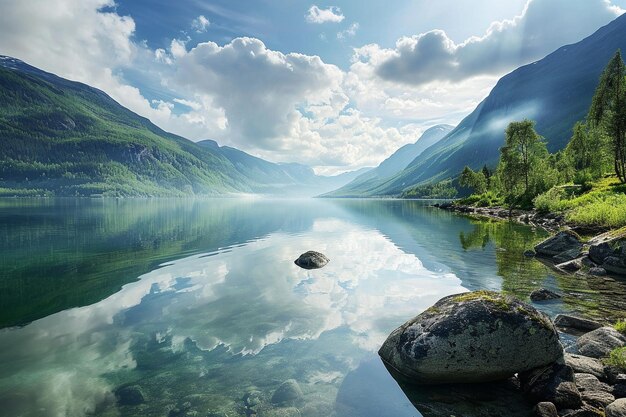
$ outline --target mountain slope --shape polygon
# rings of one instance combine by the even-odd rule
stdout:
[[[165,132],[146,119],[124,108],[100,90],[44,72],[13,58],[0,57],[0,187],[11,189],[22,195],[45,193],[59,195],[163,195],[218,194],[251,190],[244,179],[226,158],[181,137]]]
[[[415,143],[405,145],[399,149],[386,159],[377,167],[357,177],[353,181],[341,188],[326,194],[325,197],[360,197],[372,195],[372,191],[379,187],[381,183],[397,174],[405,168],[417,157],[423,152],[447,135],[454,127],[449,125],[438,125],[426,130],[422,135]]]
[[[495,166],[499,157],[499,149],[504,143],[504,131],[509,122],[528,118],[536,121],[536,130],[546,139],[548,149],[553,152],[565,147],[571,135],[574,122],[585,118],[601,73],[611,57],[618,49],[626,50],[626,15],[622,15],[587,38],[575,44],[562,47],[539,61],[521,67],[500,79],[487,98],[447,136],[413,160],[405,170],[372,191],[380,195],[394,195],[411,186],[452,177],[459,175],[465,165],[478,169],[484,165]]]
[[[0,56],[0,195],[121,196],[160,196],[219,195],[235,193],[261,193],[315,195],[342,186],[355,177],[358,173],[332,177],[316,176],[310,167],[297,164],[274,164],[230,147],[219,147],[213,140],[198,144],[176,135],[168,133],[122,106],[100,90],[47,73],[13,58]]]

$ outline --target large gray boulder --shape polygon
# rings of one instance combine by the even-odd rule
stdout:
[[[298,266],[305,269],[316,269],[321,268],[327,264],[330,260],[325,255],[319,252],[313,251],[307,251],[299,256],[294,262]]]
[[[379,355],[391,371],[416,384],[462,383],[481,382],[505,379],[517,373],[548,365],[563,358],[563,350],[554,326],[548,317],[531,306],[515,298],[490,291],[478,291],[444,297],[433,306],[392,332],[379,350]]]
[[[626,346],[626,337],[613,328],[607,326],[595,330],[585,334],[576,341],[578,350],[582,355],[594,358],[602,358],[608,356],[611,351],[616,348]]]
[[[547,256],[554,256],[570,251],[581,251],[583,246],[578,236],[574,232],[568,231],[562,231],[547,239],[535,246],[535,252],[540,255]]]

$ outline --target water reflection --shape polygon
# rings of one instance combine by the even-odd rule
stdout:
[[[595,284],[556,275],[540,262],[523,258],[520,253],[543,235],[526,227],[476,221],[426,207],[418,202],[386,201],[252,201],[230,200],[186,201],[113,201],[66,200],[43,203],[0,203],[0,229],[3,244],[0,284],[19,299],[1,295],[3,324],[23,323],[44,315],[26,326],[0,329],[0,404],[7,415],[38,416],[80,416],[88,414],[107,416],[160,415],[243,416],[246,412],[242,398],[251,392],[259,399],[258,416],[415,416],[434,399],[416,400],[415,392],[397,385],[374,354],[389,332],[445,295],[479,288],[504,289],[526,297],[530,288],[545,283],[594,295],[542,306],[543,310],[566,311],[583,303],[589,311],[605,311],[597,306],[610,298],[609,293],[593,289]],[[271,405],[273,391],[286,379],[296,379],[304,393],[297,410]],[[325,253],[332,261],[323,269],[306,271],[292,264],[297,255],[311,248]],[[146,401],[138,405],[120,405],[113,394],[116,388],[128,384],[140,387]]]

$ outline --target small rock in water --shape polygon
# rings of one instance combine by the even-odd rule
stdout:
[[[555,263],[562,263],[570,261],[575,259],[579,257],[581,253],[581,252],[580,248],[576,247],[576,248],[565,251],[554,256],[552,258]]]
[[[327,264],[329,260],[324,254],[314,251],[308,251],[298,256],[300,257],[293,262],[301,268],[308,269],[316,269],[321,268]]]
[[[562,314],[556,316],[554,321],[555,325],[559,327],[572,329],[584,331],[590,331],[595,330],[603,326],[601,323],[585,318]]]
[[[541,301],[557,299],[561,298],[561,295],[545,288],[541,288],[532,292],[530,295],[530,299],[533,301]]]
[[[582,243],[579,238],[574,232],[568,231],[562,231],[538,244],[535,248],[536,253],[545,256],[555,256],[571,250],[576,250],[580,251],[582,248]]]
[[[300,400],[303,396],[302,390],[297,382],[293,379],[289,379],[282,383],[277,389],[271,399],[272,404],[282,404],[296,401]]]
[[[136,385],[131,385],[129,386],[124,386],[117,389],[115,393],[117,400],[120,405],[136,405],[146,402],[142,391],[140,387]]]

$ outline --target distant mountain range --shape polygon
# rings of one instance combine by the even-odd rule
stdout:
[[[428,128],[415,143],[405,145],[392,154],[389,158],[385,159],[379,166],[360,175],[351,182],[344,186],[336,190],[324,195],[324,197],[365,197],[374,195],[377,189],[389,179],[400,172],[427,149],[435,144],[447,135],[455,127],[443,124]]]
[[[626,15],[622,15],[587,38],[575,44],[562,47],[539,61],[521,67],[501,78],[488,96],[449,134],[415,158],[407,167],[390,179],[368,191],[368,195],[398,195],[404,190],[413,186],[458,176],[466,164],[477,170],[485,164],[494,168],[499,158],[499,148],[504,144],[504,131],[509,122],[528,118],[536,121],[536,130],[546,139],[548,149],[552,152],[564,148],[570,139],[574,123],[585,118],[602,71],[618,48],[626,51]]]
[[[162,130],[146,119],[121,106],[104,92],[81,83],[70,81],[38,69],[11,57],[0,56],[0,195],[121,196],[162,196],[219,195],[245,193],[267,193],[283,195],[313,196],[341,187],[365,171],[361,170],[333,177],[317,176],[310,167],[297,164],[278,164],[266,161],[230,147],[220,147],[213,140],[196,143]]]

